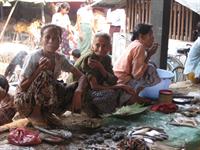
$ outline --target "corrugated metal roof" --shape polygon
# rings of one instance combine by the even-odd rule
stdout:
[[[84,2],[87,0],[17,0],[23,2],[37,3],[43,3],[56,2]],[[17,1],[15,0],[7,0],[10,2]],[[0,2],[3,2],[3,0],[0,0]]]
[[[174,0],[186,7],[190,9],[199,14],[200,14],[200,0]]]
[[[93,6],[98,7],[102,7],[111,8],[120,6],[124,6],[126,2],[126,0],[96,0],[98,1],[94,2]]]

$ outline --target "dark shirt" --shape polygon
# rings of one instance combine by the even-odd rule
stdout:
[[[100,57],[93,52],[89,52],[83,56],[75,63],[75,67],[76,67],[88,77],[88,79],[89,81],[91,77],[95,77],[98,83],[98,84],[103,85],[115,85],[117,82],[117,78],[114,74],[112,68],[111,60],[110,56],[106,55],[105,57]],[[99,70],[98,69],[90,68],[88,64],[88,59],[91,59],[89,58],[97,60],[103,65],[105,69],[108,73],[108,75],[107,77],[103,77],[103,76]]]

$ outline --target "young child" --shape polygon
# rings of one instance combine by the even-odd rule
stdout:
[[[44,121],[51,124],[58,123],[54,120],[53,122],[51,117],[56,116],[53,114],[60,115],[72,106],[72,111],[79,111],[81,108],[81,101],[83,90],[85,83],[85,76],[81,72],[68,62],[68,60],[65,55],[58,52],[59,46],[61,42],[62,31],[61,27],[56,25],[50,24],[45,26],[41,30],[41,37],[42,49],[34,51],[28,55],[25,61],[23,68],[21,72],[21,80],[15,96],[15,103],[18,111],[22,115],[31,119],[35,121]],[[61,82],[57,81],[61,71],[70,72],[77,78],[79,81],[69,86],[67,86]]]
[[[69,52],[71,49],[69,43],[69,39],[71,38],[72,40],[73,36],[71,29],[71,22],[68,14],[70,10],[70,6],[69,3],[65,2],[62,3],[59,3],[58,9],[56,13],[54,15],[53,13],[52,19],[52,23],[61,27],[63,31],[62,34],[62,41],[60,45],[62,53],[68,56],[69,58]]]
[[[128,104],[132,104],[136,102],[141,100],[136,94],[134,90],[130,87],[126,85],[121,84],[117,84],[117,78],[114,74],[112,69],[111,60],[110,56],[108,54],[111,50],[111,40],[109,35],[105,33],[97,33],[94,38],[94,40],[92,46],[91,52],[83,56],[76,62],[75,66],[82,72],[87,76],[89,83],[89,90],[87,94],[86,103],[89,104],[90,108],[95,114],[90,114],[93,115],[104,113],[110,113],[116,110],[115,109],[115,108]]]
[[[76,64],[75,63],[79,58],[81,55],[81,53],[79,49],[75,49],[71,51],[71,59],[70,57],[72,64]]]
[[[0,125],[3,125],[7,123],[12,122],[12,118],[13,118],[16,112],[16,110],[14,106],[14,101],[13,96],[12,96],[8,93],[9,87],[9,85],[7,79],[2,75],[0,75],[0,119],[1,117],[0,121]]]

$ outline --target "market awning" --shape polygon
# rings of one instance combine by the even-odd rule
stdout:
[[[92,5],[97,7],[101,7],[112,8],[123,6],[126,4],[126,0],[96,0]]]
[[[200,15],[200,0],[174,0],[176,1],[182,5],[192,10]]]
[[[85,2],[85,0],[18,0],[19,1],[24,2],[37,3],[44,3],[57,2]],[[11,2],[16,1],[16,0],[7,0],[9,2]],[[5,0],[0,0],[0,2],[1,2],[5,1]]]

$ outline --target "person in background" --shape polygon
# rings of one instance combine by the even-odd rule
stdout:
[[[0,121],[0,125],[4,125],[4,124],[12,122],[12,118],[13,118],[16,112],[16,110],[14,106],[14,100],[13,96],[8,93],[9,89],[9,85],[7,79],[4,77],[6,76],[0,75],[0,119],[1,117]]]
[[[190,49],[189,54],[188,52],[188,57],[185,64],[184,70],[184,74],[186,74],[189,80],[190,80],[194,83],[200,83],[200,22],[198,22],[196,31],[195,32],[197,38]]]
[[[108,9],[107,16],[107,21],[109,25],[110,23],[109,35],[110,33],[111,38],[113,38],[113,34],[116,32],[124,32],[125,30],[125,10],[123,9]]]
[[[19,78],[19,76],[21,69],[22,69],[25,58],[28,54],[26,51],[21,51],[16,54],[16,55],[11,61],[8,65],[5,71],[4,75],[8,81],[9,82],[18,82]]]
[[[92,7],[87,3],[87,2],[80,5],[82,6],[78,9],[77,14],[77,21],[76,25],[79,36],[78,45],[78,49],[80,49],[81,53],[82,54],[86,53],[90,48],[91,47],[92,35],[94,31],[94,19]]]
[[[108,54],[111,50],[111,41],[110,36],[106,33],[97,33],[94,38],[92,46],[91,51],[84,55],[79,58],[75,64],[75,65],[78,69],[86,75],[89,83],[89,89],[86,95],[87,95],[85,107],[89,106],[89,108],[85,110],[87,111],[89,115],[94,117],[95,116],[99,114],[106,113],[110,113],[114,112],[117,107],[120,107],[124,105],[132,104],[136,102],[144,102],[142,98],[138,97],[135,92],[130,86],[123,84],[117,84],[117,78],[114,74],[112,68],[111,59],[109,55]]]
[[[83,94],[84,85],[86,85],[85,81],[85,77],[80,71],[70,64],[66,56],[58,52],[59,46],[62,40],[62,28],[56,25],[52,24],[48,24],[41,29],[41,44],[43,48],[39,50],[34,51],[28,55],[25,61],[20,77],[20,81],[19,85],[16,90],[15,99],[15,105],[18,111],[22,116],[27,117],[32,121],[38,123],[43,123],[53,125],[59,122],[57,115],[59,116],[67,110],[71,109],[74,112],[80,112]],[[70,72],[76,77],[78,81],[68,86],[62,82],[57,80],[61,72],[61,71]]]
[[[71,51],[71,57],[72,55],[71,60],[72,64],[76,64],[74,63],[80,58],[81,54],[80,50],[79,49],[75,49]]]
[[[114,69],[114,73],[118,78],[118,83],[121,83],[129,85],[134,88],[137,92],[138,93],[145,87],[147,87],[155,85],[161,81],[157,73],[155,66],[151,65],[149,61],[152,55],[155,54],[158,46],[158,43],[154,43],[154,37],[152,27],[152,25],[144,24],[139,24],[135,26],[131,40],[132,41],[118,59],[114,66],[113,71]]]
[[[69,43],[69,38],[73,35],[71,31],[71,22],[68,15],[70,8],[70,7],[69,3],[65,2],[64,3],[60,3],[56,4],[58,5],[57,11],[52,17],[52,24],[55,24],[61,27],[62,27],[63,31],[62,38],[62,42],[60,46],[61,46],[61,50],[65,55],[69,56],[69,52],[71,49]]]

